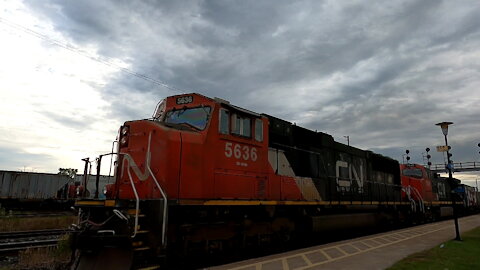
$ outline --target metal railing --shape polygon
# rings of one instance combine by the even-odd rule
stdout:
[[[412,206],[412,209],[415,213],[416,211],[416,202],[414,198],[412,198],[412,192],[418,199],[419,210],[424,213],[425,213],[425,208],[423,199],[419,191],[415,187],[411,186],[404,186],[406,187],[402,187],[402,189],[406,194]]]
[[[167,204],[167,196],[165,192],[161,187],[159,183],[153,173],[150,167],[150,163],[147,163],[147,168],[162,196],[164,200],[163,206],[164,210],[163,212],[162,227],[162,245],[164,246],[166,243],[166,224],[168,216],[167,213],[168,209]],[[151,136],[152,132],[150,132],[149,137],[149,141],[148,145],[147,154],[149,155],[148,159],[150,162],[150,148]]]
[[[480,162],[455,162],[454,161],[453,166],[452,172],[473,171],[480,171]],[[448,172],[447,165],[446,163],[442,164],[432,164],[429,169],[433,172],[438,172],[436,173],[443,172]]]
[[[131,237],[134,238],[138,231],[138,221],[140,209],[140,197],[136,188],[135,182],[133,179],[130,168],[132,168],[134,173],[140,181],[145,181],[150,175],[152,178],[156,186],[159,190],[164,201],[163,206],[162,233],[162,245],[165,245],[166,241],[166,224],[168,216],[168,212],[167,197],[166,193],[154,175],[150,166],[151,154],[150,150],[151,142],[151,138],[152,132],[150,132],[148,142],[148,146],[146,154],[146,168],[143,173],[139,170],[138,166],[135,162],[130,154],[126,153],[109,153],[100,155],[97,160],[97,169],[96,184],[95,199],[99,198],[98,197],[99,189],[99,181],[101,161],[103,156],[112,155],[120,155],[124,156],[122,167],[121,175],[122,177],[125,169],[124,163],[127,163],[127,172],[129,179],[130,184],[135,197],[135,212],[134,231]],[[89,160],[85,159],[86,164],[88,164]],[[113,150],[113,144],[111,149]]]
[[[150,175],[160,192],[164,201],[163,206],[162,232],[162,245],[165,245],[166,241],[166,225],[168,214],[167,197],[166,193],[163,189],[154,175],[152,171],[150,166],[151,156],[150,145],[151,147],[151,138],[152,132],[150,132],[149,135],[147,150],[146,155],[146,166],[144,174],[139,170],[137,165],[133,159],[129,154],[125,153],[118,153],[119,155],[123,155],[127,158],[122,161],[128,164],[127,171],[134,194],[136,198],[136,207],[135,222],[134,235],[133,233],[132,238],[136,236],[138,226],[139,204],[139,198],[138,194],[136,190],[135,184],[132,178],[130,168],[132,168],[134,172],[140,181],[145,181]],[[123,175],[124,166],[122,166],[122,171],[121,175]]]

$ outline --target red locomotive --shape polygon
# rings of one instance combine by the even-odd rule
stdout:
[[[168,97],[159,103],[152,119],[125,122],[119,131],[115,163],[115,183],[106,187],[106,200],[79,199],[75,205],[80,209],[78,231],[74,241],[79,254],[75,266],[79,269],[105,268],[108,254],[120,253],[123,260],[108,261],[108,265],[117,269],[140,265],[148,258],[199,252],[209,253],[228,248],[247,247],[258,243],[284,241],[313,232],[373,225],[383,222],[405,221],[413,210],[427,212],[420,202],[434,200],[431,182],[427,183],[422,166],[402,167],[405,176],[401,178],[398,161],[336,142],[331,135],[302,128],[289,122],[264,114],[260,114],[235,106],[224,100],[216,98],[212,99],[198,94],[186,94]],[[421,178],[404,172],[410,170],[422,170]]]

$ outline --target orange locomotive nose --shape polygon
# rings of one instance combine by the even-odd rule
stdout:
[[[168,127],[159,122],[148,120],[126,122],[122,129],[121,134],[118,153],[118,159],[116,163],[116,183],[114,192],[118,199],[135,199],[135,191],[141,199],[161,198],[160,189],[167,189],[172,195],[176,193],[175,188],[175,184],[178,180],[180,145],[180,136],[179,131]]]

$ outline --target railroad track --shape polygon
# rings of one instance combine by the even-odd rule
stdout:
[[[54,212],[52,213],[16,213],[11,215],[7,215],[0,217],[0,219],[5,218],[23,218],[42,217],[50,217],[71,216],[75,215],[71,212]]]
[[[31,231],[9,232],[0,232],[0,253],[4,253],[22,250],[34,247],[38,248],[41,247],[47,247],[56,246],[61,236],[70,233],[70,230],[58,229],[53,230],[41,230]]]

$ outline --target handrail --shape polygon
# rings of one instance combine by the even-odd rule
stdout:
[[[415,194],[419,199],[419,206],[421,211],[424,212],[425,212],[424,203],[423,199],[421,195],[418,190],[418,189],[414,188],[416,187],[411,187],[413,190]]]
[[[134,232],[131,238],[133,238],[136,236],[137,232],[138,225],[139,207],[139,197],[133,180],[129,169],[127,171],[130,181],[136,200],[136,210],[135,217]]]
[[[414,199],[411,196],[412,190],[417,197],[418,198],[419,210],[423,212],[424,213],[425,211],[423,198],[422,197],[418,190],[414,187],[409,185],[410,186],[403,187],[402,189],[407,195],[415,210],[416,208],[416,203]]]
[[[168,209],[167,204],[167,198],[166,194],[160,185],[153,173],[150,167],[150,164],[147,164],[147,168],[155,183],[157,187],[161,193],[164,200],[164,206],[163,204],[164,212],[163,210],[162,229],[162,243],[163,247],[165,245],[166,231],[166,220],[168,216],[167,213]],[[148,149],[147,150],[148,155],[150,155],[150,150],[151,136],[152,132],[150,132],[149,137]]]
[[[406,193],[408,198],[411,203],[411,207],[414,212],[416,212],[416,205],[415,200],[411,197],[411,193],[410,186],[404,186],[406,187],[402,187],[402,190]]]
[[[151,174],[153,179],[154,179],[155,183],[159,189],[161,193],[164,200],[164,207],[162,223],[162,245],[165,245],[166,231],[166,223],[168,207],[167,206],[167,199],[166,195],[153,174],[149,166],[148,169]]]
[[[152,171],[150,166],[151,154],[150,150],[151,142],[151,136],[152,132],[150,132],[149,137],[147,150],[146,157],[146,170],[152,177],[157,187],[161,193],[162,197],[164,201],[163,211],[162,230],[162,245],[165,245],[166,239],[166,223],[168,215],[167,214],[168,210],[167,203],[167,196],[165,192],[154,175]],[[130,164],[130,159],[134,163],[133,159],[129,154],[125,153],[118,153],[127,156],[129,160],[127,162],[129,167],[127,170],[130,180],[136,199],[136,204],[135,227],[134,234],[132,238],[136,236],[137,231],[139,208],[139,198],[132,178],[131,173],[129,168],[132,167],[132,164]],[[149,176],[144,173],[141,177]],[[123,174],[123,167],[122,172]]]

